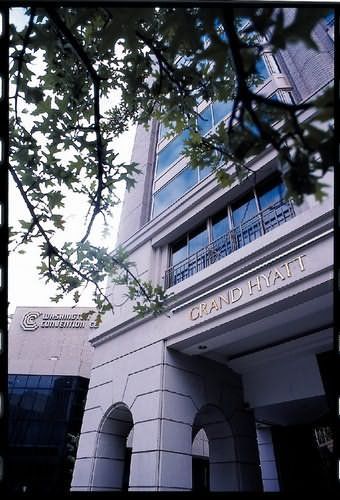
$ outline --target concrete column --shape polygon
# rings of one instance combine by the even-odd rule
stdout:
[[[235,447],[236,459],[239,471],[239,487],[241,491],[247,491],[251,492],[262,491],[261,471],[256,432],[255,421],[252,411],[242,409],[235,412],[231,418],[230,422],[235,442]]]
[[[159,413],[153,418],[136,421],[134,427],[133,445],[130,472],[129,491],[190,491],[192,486],[192,464],[191,439],[192,431],[190,423],[180,420],[180,415],[176,416],[176,412],[185,415],[187,400],[181,396],[169,394],[165,391],[159,391],[153,396],[159,399]],[[143,407],[143,398],[139,398],[139,406]],[[189,418],[184,416],[187,420],[192,417],[189,412]],[[135,419],[138,420],[138,411]]]
[[[271,428],[269,427],[258,427],[257,430],[257,435],[259,452],[261,463],[261,469],[263,488],[264,492],[276,491],[280,491],[278,475],[276,463],[273,446]]]
[[[100,435],[97,452],[95,460],[92,488],[91,489],[95,491],[118,491],[122,489],[123,471],[124,471],[126,443],[126,437],[122,435],[117,435],[106,432],[101,432]]]

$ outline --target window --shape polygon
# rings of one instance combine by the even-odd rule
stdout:
[[[207,177],[212,171],[211,167],[206,166],[199,169],[195,173],[189,172],[190,168],[184,169],[163,187],[154,193],[153,202],[153,211],[152,216],[154,217],[164,210],[182,196],[199,182]],[[215,101],[210,103],[202,110],[197,118],[197,127],[200,133],[204,136],[207,134],[232,112],[234,101]],[[180,134],[176,136],[159,151],[156,162],[156,175],[160,175],[173,165],[182,157],[186,139],[189,137],[189,131],[185,130]],[[269,77],[271,72],[280,71],[273,56],[266,54],[266,56],[259,56],[256,65],[256,69],[259,75],[265,80]],[[159,141],[170,130],[161,124],[159,131]],[[255,135],[259,133],[254,124],[249,123],[249,128]]]
[[[209,104],[200,114],[200,115],[197,120],[197,124],[199,132],[203,135],[207,134],[212,127],[213,124],[212,119],[211,107]]]
[[[326,23],[326,32],[333,42],[334,40],[334,10],[330,10],[324,19]]]
[[[327,25],[333,25],[334,23],[334,10],[331,9],[326,15],[325,18],[324,18]]]
[[[170,265],[165,274],[165,287],[167,288],[176,284],[249,243],[295,216],[292,202],[284,200],[284,185],[277,175],[273,178],[260,184],[240,198],[226,207],[180,238],[170,246]]]
[[[166,127],[166,126],[161,123],[159,127],[159,140],[160,140],[166,135],[169,130],[170,129]]]
[[[257,74],[263,78],[263,79],[267,79],[269,76],[269,72],[266,65],[263,57],[260,57],[256,63],[256,70]]]
[[[207,177],[212,172],[211,167],[198,168],[192,168],[189,164],[177,175],[167,183],[167,184],[154,194],[153,217],[163,211],[196,185],[201,180]]]
[[[206,224],[189,233],[188,243],[188,250],[189,256],[192,255],[208,244],[208,234]]]
[[[199,175],[199,181],[203,180],[204,179],[209,175],[212,173],[212,167],[210,166],[204,166],[206,167],[201,167],[198,169]]]
[[[277,184],[266,184],[261,186],[258,190],[258,197],[260,210],[263,210],[273,205],[278,201],[284,199],[284,185],[281,183]]]
[[[28,378],[27,383],[27,387],[34,388],[38,387],[39,382],[40,378],[40,376],[38,375],[30,375]]]
[[[157,167],[157,174],[159,174],[165,170],[181,156],[184,146],[184,142],[188,137],[188,131],[184,131],[179,135],[177,136],[168,144],[161,150],[158,156]]]
[[[198,181],[198,173],[197,169],[194,169],[189,166],[187,166],[176,176],[173,179],[157,192],[155,193],[154,198],[153,216],[157,215],[164,210],[194,186]]]
[[[226,101],[228,102],[220,101],[216,101],[212,103],[213,112],[214,120],[215,127],[227,114],[231,113],[233,106],[233,101]]]
[[[229,230],[229,221],[227,211],[223,211],[219,213],[212,217],[212,240],[216,240],[217,239],[228,232]]]

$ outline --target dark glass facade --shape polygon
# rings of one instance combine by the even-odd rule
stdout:
[[[8,413],[9,429],[8,467],[7,476],[9,488],[9,493],[57,493],[61,494],[69,491],[72,475],[73,464],[70,455],[75,453],[70,451],[68,434],[79,436],[88,386],[88,379],[76,376],[26,375],[18,375],[10,374],[8,378],[8,387],[9,409]]]

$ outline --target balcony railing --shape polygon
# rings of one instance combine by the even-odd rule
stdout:
[[[249,243],[289,220],[295,216],[294,206],[290,200],[288,201],[281,200],[262,211],[252,218],[226,233],[203,248],[175,265],[166,270],[164,278],[164,285],[166,289],[182,281]]]

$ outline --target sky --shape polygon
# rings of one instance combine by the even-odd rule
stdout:
[[[51,302],[50,298],[55,292],[55,287],[51,284],[46,284],[44,280],[39,279],[37,267],[40,265],[39,250],[36,244],[25,245],[26,254],[10,252],[8,266],[8,286],[9,314],[13,313],[16,307],[21,306],[73,306],[72,294],[62,299],[58,304]],[[65,208],[66,223],[65,236],[65,241],[80,238],[85,226],[83,216],[86,212],[86,206],[79,201],[78,197],[75,195],[68,198]],[[104,239],[102,235],[102,225],[98,223],[94,226],[90,243],[105,246],[113,250],[115,243],[118,229],[121,205],[115,208],[113,217],[111,220],[109,233]],[[28,211],[17,188],[10,176],[9,181],[9,225],[20,219],[29,220]],[[135,132],[135,127],[131,127],[129,131],[121,135],[114,143],[115,149],[119,151],[118,162],[126,162],[130,161]],[[11,19],[21,29],[26,20],[21,8],[11,9]],[[86,290],[81,296],[78,306],[86,307],[92,305],[92,299],[90,290]],[[122,185],[117,193],[123,200],[124,192],[124,185]]]

